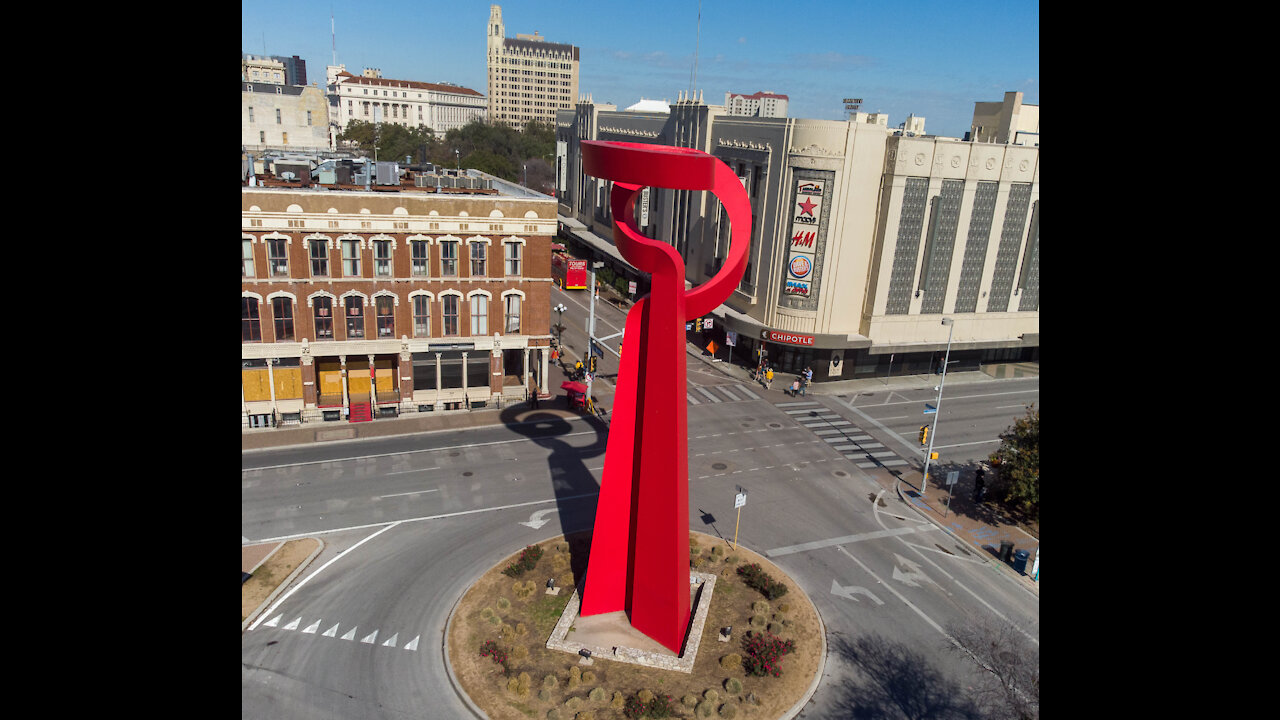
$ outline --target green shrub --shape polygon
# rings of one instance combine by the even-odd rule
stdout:
[[[767,599],[772,600],[782,596],[788,591],[785,584],[775,580],[764,571],[758,563],[752,563],[738,568],[737,572],[748,586],[761,592]]]
[[[544,688],[540,690],[538,696],[541,701],[545,702],[549,702],[552,697],[552,693],[548,690]]]
[[[787,603],[780,603],[777,608],[778,611],[782,613],[787,613],[790,609],[790,605]]]
[[[719,663],[724,670],[731,671],[736,671],[740,669],[742,660],[741,655],[735,653],[731,653],[719,659]]]
[[[594,672],[590,670],[582,671],[581,679],[584,684],[590,684],[596,682],[596,676]]]
[[[711,703],[706,701],[702,701],[695,707],[695,716],[702,718],[706,718],[710,717],[714,711],[714,705]]]
[[[565,701],[564,705],[569,709],[575,711],[579,709],[582,706],[583,702],[582,698],[578,696],[572,696]]]
[[[766,626],[767,620],[763,616],[757,615],[753,615],[750,619],[750,625],[758,629],[762,629]]]
[[[742,682],[736,678],[731,677],[726,679],[724,686],[727,693],[735,696],[741,693],[742,689]]]
[[[615,710],[623,710],[625,703],[625,696],[619,691],[615,691],[610,702],[610,707]]]
[[[574,720],[594,720],[594,713],[591,709],[576,713]]]
[[[719,693],[714,688],[710,688],[705,690],[703,694],[704,699],[712,703],[718,702],[719,698]]]
[[[561,720],[561,715],[558,708],[552,708],[547,711],[546,716],[546,720]]]
[[[596,687],[588,693],[588,698],[594,702],[604,702],[606,695],[604,689],[600,687]]]
[[[769,602],[765,600],[760,600],[752,603],[752,610],[758,614],[768,614],[771,609]]]
[[[508,610],[510,607],[510,601],[503,597],[499,597],[496,604],[499,610],[504,611]]]
[[[539,546],[528,545],[521,553],[517,559],[501,572],[511,577],[517,577],[521,575],[525,572],[533,569],[543,554],[543,550]]]
[[[737,713],[737,709],[736,705],[729,703],[724,703],[719,709],[718,713],[721,718],[727,718],[725,719],[735,718]]]
[[[654,698],[654,694],[650,691],[646,689],[641,689],[635,696],[643,703],[647,705]]]
[[[691,694],[687,694],[681,699],[682,704],[689,708],[693,708],[698,704],[698,700],[697,696]]]
[[[543,687],[549,690],[557,687],[559,682],[557,677],[553,674],[549,674],[544,677],[543,683]]]

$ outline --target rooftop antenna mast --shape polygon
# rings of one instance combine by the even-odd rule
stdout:
[[[332,65],[337,66],[336,57],[336,28],[334,22],[334,18],[332,6],[331,7],[331,25],[332,47],[333,60]]]
[[[698,12],[695,41],[695,51],[693,67],[691,72],[690,93],[690,97],[692,100],[694,88],[696,84],[696,76],[700,34],[701,4],[701,0],[698,1]]]

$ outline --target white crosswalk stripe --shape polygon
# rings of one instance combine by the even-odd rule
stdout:
[[[696,386],[695,389],[696,390],[707,398],[711,402],[716,403],[723,402],[720,398],[701,386]]]
[[[755,394],[752,390],[742,385],[735,385],[735,388],[747,396],[752,399],[757,400],[761,399],[759,395]]]
[[[775,407],[779,408],[799,425],[813,432],[816,437],[854,463],[858,468],[867,469],[909,465],[908,461],[902,459],[860,428],[828,408],[814,401],[775,403]]]
[[[693,397],[694,396],[686,391],[686,397],[690,404],[697,405],[701,404],[701,401]]]
[[[716,390],[728,397],[731,402],[738,402],[741,400],[736,396],[725,386],[715,386]]]

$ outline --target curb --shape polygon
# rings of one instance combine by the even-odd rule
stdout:
[[[828,647],[825,623],[816,605],[809,596],[808,593],[804,593],[805,600],[810,604],[819,623],[819,637],[822,643],[818,668],[807,692],[795,705],[778,720],[791,720],[799,714],[812,699],[823,679],[828,655]]]
[[[448,619],[442,637],[442,651],[446,673],[450,683],[456,694],[464,703],[478,720],[489,720],[488,716],[472,701],[467,693],[461,688],[453,671],[448,647],[451,630],[456,609],[468,591],[479,580],[478,576],[460,592],[449,612]]]
[[[276,598],[283,590],[293,582],[296,578],[325,548],[325,542],[319,538],[309,538],[315,540],[320,546],[314,551],[282,582],[276,588],[264,601],[261,605],[250,614],[242,623],[242,634],[256,619]],[[280,549],[286,543],[282,542],[268,557]]]
[[[912,509],[918,516],[934,525],[956,540],[967,546],[977,547],[980,552],[984,549],[978,546],[972,542],[957,535],[949,528],[941,524],[933,518],[922,512],[913,504],[904,499],[900,486],[901,478],[895,478],[894,489],[900,501]],[[997,558],[994,562],[984,555],[980,555],[985,563],[992,564],[1002,573],[1013,580],[1021,587],[1038,598],[1038,583],[1029,585],[1023,580],[1024,576],[1020,575],[1005,563]]]

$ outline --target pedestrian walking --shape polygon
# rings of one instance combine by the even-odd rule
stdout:
[[[789,394],[790,396],[795,397],[800,391],[800,381],[795,379],[792,383]]]
[[[539,409],[539,397],[537,389],[535,388],[532,394],[532,409]]]
[[[803,372],[803,382],[801,388],[801,395],[807,395],[807,387],[811,384],[813,372],[810,367],[806,367]]]
[[[976,503],[981,501],[985,493],[984,471],[981,467],[975,472],[975,481],[973,497],[973,501]]]
[[[773,371],[771,367],[766,369],[765,376],[765,385],[766,389],[771,389],[771,384],[773,380],[774,375]]]

